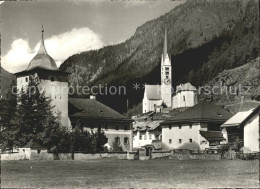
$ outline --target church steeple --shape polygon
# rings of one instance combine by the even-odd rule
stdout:
[[[164,42],[163,51],[163,60],[164,62],[167,55],[167,28],[165,28]]]
[[[47,54],[47,53],[44,43],[44,33],[43,35],[44,31],[43,24],[42,26],[42,31],[41,29],[42,35],[41,42],[39,50],[37,54]]]

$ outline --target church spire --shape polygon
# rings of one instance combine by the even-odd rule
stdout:
[[[165,60],[167,53],[167,28],[165,28],[164,42],[163,51],[163,60]]]
[[[42,27],[42,31],[41,29],[42,35],[41,42],[39,50],[37,54],[47,54],[47,52],[45,48],[44,41],[44,34],[43,36],[44,31],[43,24]]]

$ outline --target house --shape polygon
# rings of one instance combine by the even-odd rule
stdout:
[[[133,120],[129,119],[112,109],[98,101],[94,98],[90,99],[69,98],[69,116],[73,130],[78,125],[82,130],[86,130],[90,132],[104,131],[107,138],[107,142],[112,148],[113,142],[117,143],[125,150],[132,150],[132,128],[131,128]]]
[[[223,124],[221,125],[222,131],[222,132],[228,143],[233,144],[238,138],[238,140],[243,142],[243,146],[247,148],[251,151],[255,151],[259,152],[259,122],[260,104],[259,106],[253,109],[246,111],[239,112],[232,117]]]
[[[215,146],[221,143],[224,139],[220,129],[220,125],[222,124],[232,116],[232,114],[226,110],[217,105],[207,102],[202,101],[196,105],[179,114],[172,118],[168,119],[161,123],[162,129],[162,143],[167,147],[171,149],[176,149],[187,143],[197,143],[201,150]]]
[[[170,57],[167,51],[167,31],[165,28],[164,40],[163,51],[161,61],[161,85],[145,85],[144,95],[142,103],[142,113],[146,113],[151,111],[160,112],[162,108],[168,108],[172,109],[185,107],[191,107],[197,104],[197,95],[196,93],[197,89],[189,83],[184,84],[180,84],[180,85],[176,87],[176,91],[173,95],[172,80],[172,67]]]
[[[164,120],[154,120],[156,121],[151,120],[149,121],[143,121],[137,122],[133,124],[133,148],[140,148],[146,145],[152,144],[150,145],[156,146],[155,142],[156,143],[161,141],[161,128],[160,123]]]

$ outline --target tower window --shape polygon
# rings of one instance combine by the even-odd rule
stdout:
[[[172,142],[172,139],[169,139],[169,144],[173,143]]]
[[[179,143],[181,144],[182,143],[182,139],[179,139]]]

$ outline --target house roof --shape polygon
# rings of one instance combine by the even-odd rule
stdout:
[[[183,91],[196,91],[197,90],[195,86],[191,85],[188,81],[188,83],[178,85],[177,87],[176,85],[176,92]]]
[[[149,121],[137,122],[133,124],[133,131],[138,131],[136,130],[142,131],[149,130],[153,130],[160,126],[160,123],[163,121],[161,120],[159,121]]]
[[[228,120],[223,124],[222,123],[221,127],[239,127],[244,125],[244,123],[254,115],[255,115],[255,114],[260,112],[260,104],[259,106],[253,109],[246,111],[239,112],[237,113]]]
[[[161,100],[161,85],[145,85],[145,92],[147,99],[152,100]]]
[[[211,141],[221,141],[225,140],[221,131],[200,131],[200,133],[206,140]]]
[[[69,115],[71,118],[75,118],[101,120],[120,121],[132,122],[133,120],[126,117],[116,111],[96,100],[92,99],[71,98],[70,98],[69,99]]]
[[[176,123],[195,122],[199,122],[222,123],[229,119],[232,115],[231,113],[225,110],[219,106],[208,102],[202,101],[201,102],[181,113],[169,119],[168,119],[161,123],[164,124]]]

